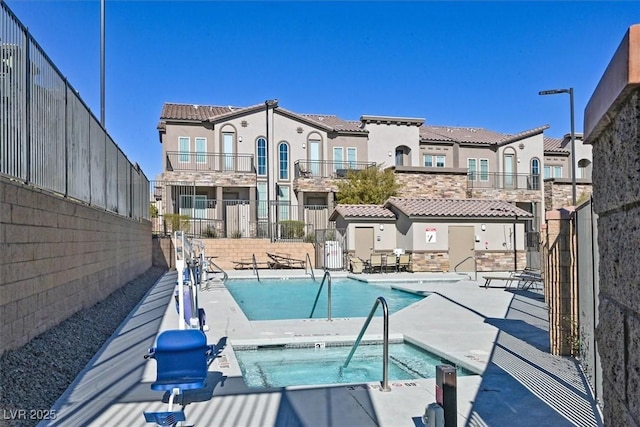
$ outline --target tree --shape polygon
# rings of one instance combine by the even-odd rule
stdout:
[[[383,204],[390,197],[396,195],[400,185],[395,182],[395,175],[391,169],[383,170],[380,165],[362,170],[349,170],[345,179],[337,182],[338,190],[336,196],[338,203],[345,204]]]
[[[150,204],[150,210],[149,210],[151,219],[152,218],[157,218],[158,216],[158,210],[155,204],[151,203]]]

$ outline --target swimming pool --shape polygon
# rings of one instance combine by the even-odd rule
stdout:
[[[311,313],[321,282],[310,279],[293,279],[287,279],[247,280],[238,279],[228,280],[225,285],[249,320],[307,319]],[[391,314],[425,297],[393,289],[388,286],[366,283],[351,279],[332,279],[332,318],[361,317],[367,317],[377,297],[384,296]],[[327,284],[325,282],[312,318],[327,318]],[[377,310],[376,316],[380,316],[383,310]]]
[[[382,381],[382,357],[383,349],[381,344],[368,344],[363,341],[356,351],[348,367],[341,369],[351,349],[352,343],[346,343],[340,346],[332,346],[326,345],[302,348],[275,348],[244,350],[233,348],[243,374],[243,378],[246,385],[253,388],[280,387],[303,385],[348,384]],[[435,378],[436,365],[447,364],[454,365],[450,362],[408,343],[401,342],[389,344],[389,381],[408,381],[423,378]],[[474,374],[462,368],[457,368],[458,376]]]

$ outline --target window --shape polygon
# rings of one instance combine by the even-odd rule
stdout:
[[[477,160],[474,158],[468,158],[467,162],[468,164],[468,179],[472,181],[478,180],[477,179],[477,174],[476,176],[477,170]]]
[[[480,181],[488,181],[489,179],[489,174],[488,176],[489,170],[489,164],[488,159],[479,159],[480,165]]]
[[[536,190],[540,188],[539,182],[540,168],[539,170],[540,164],[540,163],[539,159],[535,158],[534,157],[531,161],[531,178],[529,188],[530,189]]]
[[[355,147],[348,147],[347,150],[347,160],[349,163],[349,169],[355,169],[356,165],[357,157],[357,151]]]
[[[544,177],[545,179],[552,178],[562,178],[562,166],[560,165],[557,165],[553,166],[544,166]]]
[[[257,164],[257,174],[260,176],[266,176],[267,172],[267,165],[266,142],[265,138],[260,137],[256,142]]]
[[[335,173],[338,169],[344,169],[343,167],[344,155],[343,157],[344,151],[343,147],[334,147],[333,152],[333,161],[334,159],[333,167]]]
[[[267,182],[257,182],[257,190],[258,212],[258,219],[266,219],[268,215],[267,214]]]
[[[197,137],[195,138],[195,142],[196,162],[199,163],[206,163],[206,138],[201,137]]]
[[[290,188],[287,186],[283,186],[277,185],[278,214],[277,216],[278,220],[290,220]]]
[[[445,156],[441,155],[424,155],[423,160],[424,158],[424,166],[427,167],[433,167],[435,163],[435,167],[445,167]]]
[[[179,137],[179,162],[182,163],[189,163],[190,161],[190,138],[188,137]]]
[[[281,180],[289,180],[289,158],[288,145],[286,142],[282,142],[278,145],[279,165],[279,171],[278,178]]]

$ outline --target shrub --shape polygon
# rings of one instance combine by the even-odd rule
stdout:
[[[285,239],[302,238],[304,235],[304,222],[297,220],[284,220],[279,222],[281,229],[281,235],[280,237]]]

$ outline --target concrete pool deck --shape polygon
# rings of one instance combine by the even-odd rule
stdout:
[[[549,355],[547,312],[540,290],[523,291],[481,287],[482,282],[468,279],[446,283],[453,275],[406,273],[353,275],[360,280],[381,281],[411,292],[431,292],[430,296],[390,316],[390,334],[427,349],[481,375],[458,377],[458,426],[602,426],[602,421],[584,376],[574,360]],[[210,365],[208,388],[185,395],[187,425],[243,427],[286,426],[421,426],[425,406],[435,401],[435,379],[390,382],[391,392],[378,391],[379,383],[317,387],[292,387],[256,390],[245,387],[233,350],[233,345],[257,345],[299,342],[319,342],[354,340],[363,326],[364,318],[263,321],[248,321],[223,284],[218,284],[199,294],[200,304],[207,312],[208,342],[224,345],[223,354]],[[177,273],[171,270],[161,278],[56,403],[57,419],[39,425],[82,426],[146,426],[142,412],[167,410],[162,393],[150,390],[149,384],[155,380],[155,362],[142,359],[147,349],[152,346],[159,331],[177,328],[177,314],[171,298]],[[301,270],[260,271],[261,279],[301,276]],[[375,317],[368,329],[364,339],[382,339],[382,318]],[[251,271],[232,271],[229,278],[252,277]],[[332,273],[332,277],[346,277],[345,273]],[[323,272],[316,272],[316,278],[320,283]]]

